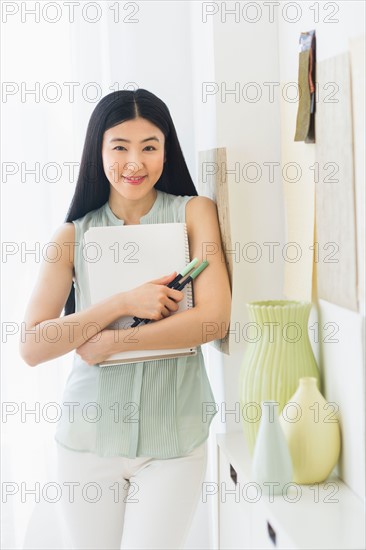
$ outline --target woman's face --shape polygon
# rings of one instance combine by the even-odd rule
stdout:
[[[144,118],[139,117],[122,123],[105,131],[103,138],[102,155],[104,171],[110,183],[118,193],[127,199],[138,199],[147,195],[155,185],[162,173],[164,165],[165,143],[165,137],[159,128]]]

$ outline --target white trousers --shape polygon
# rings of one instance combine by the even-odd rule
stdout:
[[[65,528],[70,538],[70,548],[84,550],[95,549],[112,550],[179,549],[183,548],[198,504],[207,465],[207,440],[187,455],[179,458],[163,459],[140,457],[133,459],[119,456],[113,457],[101,457],[93,453],[68,450],[57,443],[58,455],[58,476],[62,489],[61,509]]]

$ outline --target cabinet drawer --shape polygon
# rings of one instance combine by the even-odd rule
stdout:
[[[224,454],[220,451],[219,456],[219,544],[220,550],[240,550],[252,548],[251,539],[251,512],[250,505],[243,499],[241,491],[241,483],[237,473]]]
[[[241,550],[245,549],[258,550],[272,549],[287,550],[296,550],[296,548],[283,529],[272,517],[263,499],[268,498],[264,496],[255,502],[255,492],[248,488],[253,483],[247,479],[242,479],[240,474],[230,462],[225,454],[219,450],[219,546],[219,550]]]
[[[277,494],[273,499],[256,490],[251,473],[252,459],[241,430],[236,432],[217,434],[218,448],[218,472],[219,484],[225,484],[217,489],[219,496],[219,517],[218,536],[220,550],[239,549],[281,549],[285,550],[312,549],[365,549],[364,510],[364,502],[339,479],[333,477],[316,487],[306,486],[300,487],[300,499],[285,499]],[[233,493],[238,486],[238,494]]]
[[[252,517],[252,531],[253,535],[252,540],[252,546],[253,550],[271,549],[288,550],[296,550],[296,547],[283,530],[269,515],[267,510],[263,503],[260,502],[253,504]]]

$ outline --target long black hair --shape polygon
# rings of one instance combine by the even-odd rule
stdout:
[[[165,154],[166,158],[162,174],[154,187],[164,192],[176,195],[187,195],[194,196],[198,195],[183,155],[169,110],[165,103],[154,94],[144,89],[139,88],[135,90],[124,90],[112,92],[100,100],[91,115],[88,126],[75,191],[69,207],[65,222],[71,222],[104,205],[109,200],[110,184],[104,172],[102,157],[102,145],[104,132],[110,128],[126,121],[140,117],[149,121],[160,129],[165,137]],[[65,316],[75,312],[75,300],[74,287],[72,287],[64,308]]]

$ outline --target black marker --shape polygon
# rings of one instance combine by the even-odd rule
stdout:
[[[203,261],[200,266],[194,270],[192,274],[187,277],[184,281],[174,288],[177,290],[182,290],[188,283],[193,281],[207,266],[208,265],[208,261]]]
[[[196,266],[198,262],[198,258],[194,258],[173,280],[165,286],[169,287],[170,288],[174,288],[179,285],[179,281],[186,275]],[[139,323],[148,321],[146,319],[135,317],[133,317],[134,322],[131,326],[131,328],[137,326]]]
[[[186,278],[183,282],[179,284],[180,285],[174,289],[178,290],[182,290],[187,284],[191,282],[207,267],[208,263],[208,261],[203,261],[200,266],[194,270],[192,274]],[[148,324],[152,320],[150,319],[145,319],[147,320],[143,320],[144,324]]]

